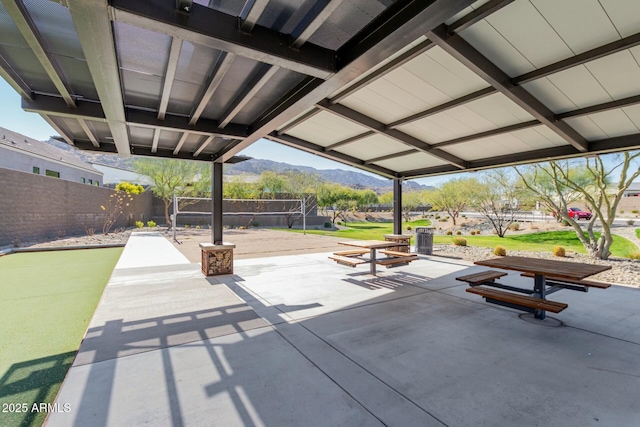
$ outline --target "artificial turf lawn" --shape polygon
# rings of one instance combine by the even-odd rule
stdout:
[[[27,404],[30,411],[34,403],[52,403],[71,364],[109,278],[122,252],[122,248],[54,251],[31,253],[19,253],[0,257],[0,426],[42,425],[46,416],[45,412],[34,412],[20,413],[4,404]],[[11,408],[11,413],[3,411]]]

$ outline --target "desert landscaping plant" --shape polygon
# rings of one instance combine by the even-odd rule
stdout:
[[[560,246],[555,246],[552,251],[553,255],[557,256],[558,257],[564,257],[566,256],[566,252],[564,247]]]
[[[467,246],[467,241],[465,238],[461,237],[454,237],[452,241],[455,246]]]
[[[493,254],[497,256],[506,256],[506,248],[503,246],[499,245],[495,247],[493,251]]]
[[[141,221],[136,221],[135,224],[136,228],[142,228],[144,227],[144,223]]]
[[[106,214],[102,231],[105,235],[109,233],[111,229],[118,219],[123,213],[125,208],[128,207],[133,198],[131,195],[123,191],[116,191],[109,195],[104,205],[99,206]]]
[[[152,228],[157,226],[157,225],[153,220],[149,220],[148,222],[147,220],[147,227],[148,227]]]

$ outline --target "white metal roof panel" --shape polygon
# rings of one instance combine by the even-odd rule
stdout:
[[[637,0],[599,0],[599,2],[605,10],[608,17],[613,23],[621,36],[626,37],[640,32],[640,20],[638,20],[638,8],[639,6]]]
[[[613,99],[619,99],[635,95],[640,93],[640,66],[638,61],[640,60],[640,46],[614,54],[585,64],[585,68],[589,71],[600,84]]]
[[[400,172],[429,167],[439,166],[447,164],[439,159],[428,154],[424,153],[416,153],[403,156],[374,163],[385,168]]]
[[[610,137],[614,137],[626,135],[639,132],[639,128],[624,110],[617,109],[609,111],[603,112],[583,117],[572,118],[567,120],[568,123],[589,140],[596,140]]]
[[[363,133],[368,129],[324,111],[319,113],[295,127],[287,131],[287,134],[322,146],[326,146]]]
[[[374,135],[337,148],[336,151],[366,160],[388,155],[408,150],[411,148],[406,145],[381,135]]]
[[[459,20],[488,2],[490,0],[479,0],[468,7],[464,9],[450,18],[446,21],[444,22],[448,25],[449,25]]]
[[[579,66],[548,76],[549,81],[556,87],[577,107],[582,108],[604,102],[612,101],[611,97],[594,76],[585,66]]]
[[[525,83],[521,86],[524,88],[555,113],[559,113],[573,110],[577,108],[574,102],[565,94],[547,77]]]

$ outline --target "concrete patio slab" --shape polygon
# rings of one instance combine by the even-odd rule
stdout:
[[[115,269],[183,264],[191,263],[188,259],[169,242],[163,236],[160,232],[133,232],[129,239],[118,263]]]
[[[562,291],[552,296],[569,304],[569,308],[543,322],[526,320],[514,310],[485,303],[483,299],[465,292],[467,285],[454,277],[480,269],[466,262],[425,256],[408,266],[381,270],[377,278],[366,274],[366,267],[353,269],[330,262],[327,252],[236,261],[235,274],[205,278],[196,264],[153,265],[123,264],[114,271],[79,353],[56,401],[71,404],[70,413],[51,413],[46,426],[195,425],[350,426],[354,425],[479,426],[546,425],[579,426],[640,425],[640,364],[640,318],[637,313],[640,290],[617,287],[585,293]],[[514,284],[528,280],[512,273],[505,279]],[[136,245],[134,251],[147,251],[145,245]]]

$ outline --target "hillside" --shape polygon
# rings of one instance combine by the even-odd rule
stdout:
[[[259,175],[265,171],[274,171],[279,173],[294,172],[299,172],[317,175],[326,182],[332,182],[355,188],[368,188],[380,193],[392,190],[392,180],[374,177],[364,173],[339,169],[322,170],[307,166],[295,165],[263,159],[252,159],[244,162],[232,165],[225,165],[224,174],[228,176],[249,175]],[[124,159],[114,154],[102,154],[78,150],[65,143],[51,138],[47,143],[72,153],[85,162],[97,163],[124,169],[131,170],[132,158]],[[408,190],[428,189],[429,187],[409,181],[404,183],[404,187]]]

